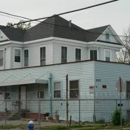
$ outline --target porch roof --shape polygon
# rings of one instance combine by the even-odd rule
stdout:
[[[46,84],[49,82],[47,80],[41,79],[31,79],[29,80],[19,81],[5,82],[0,82],[0,87],[3,86],[12,86],[19,85],[32,84]]]

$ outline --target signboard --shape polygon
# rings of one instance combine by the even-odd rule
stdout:
[[[119,92],[125,92],[126,88],[125,82],[121,79],[123,78],[119,78],[116,83],[115,88],[116,86],[116,91]]]

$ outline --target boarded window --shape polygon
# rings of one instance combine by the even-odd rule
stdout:
[[[55,82],[54,85],[54,98],[61,98],[61,83],[59,82]]]
[[[70,81],[70,90],[69,95],[70,93],[70,98],[79,98],[79,81],[77,80],[73,81]]]

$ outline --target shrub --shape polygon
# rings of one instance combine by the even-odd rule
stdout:
[[[114,113],[112,115],[112,119],[111,120],[114,125],[120,125],[121,121],[120,123],[120,116],[123,114],[121,114],[119,109],[115,109]],[[122,126],[124,122],[124,120],[123,115],[122,117]]]

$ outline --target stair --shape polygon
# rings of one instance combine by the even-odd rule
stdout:
[[[1,119],[14,120],[18,120],[23,117],[24,117],[24,113],[28,110],[17,110],[13,111],[7,111],[7,113],[5,113],[1,114],[0,119],[3,120]]]

